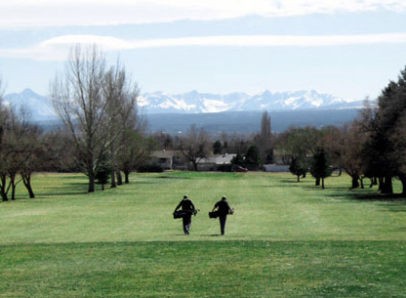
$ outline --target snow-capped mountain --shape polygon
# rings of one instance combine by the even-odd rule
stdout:
[[[279,92],[273,93],[267,91],[254,95],[250,95],[246,93],[212,94],[193,91],[187,93],[171,95],[161,92],[145,93],[140,96],[138,103],[144,113],[148,114],[167,113],[209,113],[243,111],[258,111],[265,110],[273,112],[280,111],[284,111],[318,109],[355,109],[363,107],[362,101],[356,102],[350,102],[335,96],[328,94],[323,94],[313,91]],[[17,109],[24,107],[28,109],[31,113],[32,119],[36,121],[57,119],[50,100],[46,97],[37,94],[29,89],[27,89],[20,93],[13,93],[5,96],[5,102],[12,105]]]
[[[46,97],[40,95],[34,92],[30,89],[26,89],[20,93],[12,93],[5,96],[4,100],[6,104],[11,105],[18,111],[21,107],[25,109],[30,113],[32,120],[37,121],[53,120],[57,118],[56,114],[54,111],[51,101]]]
[[[350,102],[338,97],[328,94],[322,94],[314,90],[310,91],[282,92],[272,93],[269,91],[254,95],[250,95],[245,93],[215,94],[201,93],[194,91],[182,94],[170,95],[160,92],[142,94],[139,103],[146,113],[210,113],[230,111],[256,111],[260,110],[277,111],[302,110],[315,109],[332,109],[361,108],[363,104],[362,101],[356,102]]]

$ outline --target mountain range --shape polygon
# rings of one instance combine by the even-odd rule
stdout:
[[[250,95],[246,93],[212,94],[193,91],[186,93],[171,95],[162,92],[144,93],[140,96],[138,104],[144,114],[162,114],[166,113],[177,114],[195,114],[208,113],[231,112],[261,111],[265,110],[273,112],[284,111],[317,110],[325,110],[360,109],[364,103],[361,101],[350,102],[335,96],[328,94],[323,94],[313,91],[280,92],[272,93],[269,91],[254,95]],[[12,105],[17,109],[24,107],[29,110],[34,121],[43,121],[54,120],[57,118],[53,109],[52,103],[47,97],[40,95],[30,89],[26,89],[20,93],[13,93],[5,96],[5,102]]]
[[[160,113],[209,113],[247,111],[285,111],[302,110],[325,109],[355,109],[363,107],[363,101],[359,101],[351,102],[329,94],[318,93],[315,89],[310,91],[280,92],[273,93],[268,91],[253,95],[242,92],[238,93],[220,94],[200,93],[196,91],[181,94],[171,95],[161,92],[145,93],[140,97],[139,104],[147,114]]]

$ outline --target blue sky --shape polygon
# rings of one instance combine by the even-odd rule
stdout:
[[[0,4],[0,72],[7,86],[6,93],[19,92],[28,87],[45,96],[49,91],[49,83],[57,73],[63,73],[70,47],[78,43],[100,45],[111,64],[119,57],[143,92],[163,91],[169,93],[180,93],[195,90],[202,92],[224,93],[240,91],[250,93],[304,90],[313,89],[352,100],[359,100],[368,96],[375,98],[388,82],[396,79],[399,73],[406,65],[406,0],[286,0],[282,1],[262,0],[193,0],[143,0],[131,1],[127,0],[37,1],[15,0]]]

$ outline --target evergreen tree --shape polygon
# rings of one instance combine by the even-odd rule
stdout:
[[[245,165],[244,157],[239,153],[237,153],[237,155],[231,159],[231,164],[238,166],[242,166]]]
[[[112,167],[107,163],[105,158],[102,159],[104,159],[103,161],[98,167],[95,172],[96,185],[97,184],[102,185],[102,190],[104,190],[104,185],[108,184],[111,175]]]
[[[332,170],[329,159],[327,155],[324,150],[325,149],[320,149],[314,154],[310,171],[312,176],[316,179],[316,186],[321,184],[320,183],[320,179],[322,183],[322,187],[324,190],[324,179],[332,175]]]
[[[303,159],[303,158],[296,157],[292,157],[289,169],[292,174],[297,176],[297,182],[300,182],[300,176],[305,176],[305,175],[307,171],[307,167],[306,163]]]
[[[254,146],[250,146],[246,154],[245,160],[245,164],[248,169],[251,170],[257,170],[261,165],[261,160],[259,152],[258,147]]]
[[[222,150],[223,150],[221,142],[218,139],[215,143],[214,141],[213,148],[213,154],[222,154]]]

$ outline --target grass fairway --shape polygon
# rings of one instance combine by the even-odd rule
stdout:
[[[326,190],[315,188],[313,179],[308,178],[297,184],[293,175],[257,173],[240,174],[172,172],[160,174],[137,174],[132,176],[131,184],[86,195],[86,178],[81,175],[52,174],[37,175],[34,180],[37,199],[27,200],[22,186],[16,202],[0,203],[0,297],[286,297],[290,296],[329,297],[406,297],[406,205],[404,200],[385,200],[372,189],[349,191],[349,177],[333,177],[326,180]],[[172,211],[186,193],[201,211],[192,221],[191,236],[183,236],[181,221],[172,219]],[[236,213],[228,218],[225,236],[219,236],[219,222],[208,218],[207,212],[225,194]],[[400,186],[395,184],[396,192]]]

